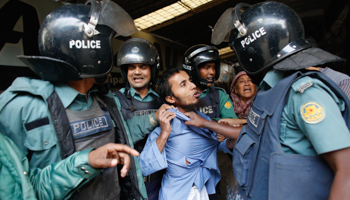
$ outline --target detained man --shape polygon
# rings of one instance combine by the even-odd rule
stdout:
[[[164,72],[161,78],[158,90],[160,96],[176,108],[165,111],[164,110],[159,113],[159,122],[160,126],[150,133],[143,151],[140,155],[139,159],[142,170],[144,176],[166,168],[162,181],[162,186],[159,195],[159,200],[178,199],[209,199],[207,194],[214,194],[216,185],[220,179],[220,173],[217,161],[217,151],[222,151],[229,153],[229,148],[233,148],[235,140],[228,139],[220,143],[217,139],[214,131],[218,130],[222,134],[228,135],[227,132],[230,132],[232,138],[237,138],[239,133],[239,129],[214,122],[207,116],[195,110],[201,106],[201,102],[195,84],[191,82],[189,75],[184,71],[174,68]],[[207,122],[209,129],[186,125],[189,121],[194,125],[192,118],[196,119],[203,127],[203,122]]]

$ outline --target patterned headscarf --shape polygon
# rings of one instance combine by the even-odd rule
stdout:
[[[238,78],[243,75],[247,75],[248,74],[244,71],[240,71],[242,72],[237,73],[233,79],[231,85],[230,89],[231,93],[230,96],[234,105],[234,110],[237,116],[242,119],[242,118],[246,119],[248,115],[249,111],[251,107],[252,101],[254,97],[254,96],[243,104],[241,101],[240,97],[235,93],[235,85]]]

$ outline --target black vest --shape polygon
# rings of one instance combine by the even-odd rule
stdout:
[[[158,109],[162,104],[163,103],[159,97],[151,93],[148,95],[151,95],[153,100],[150,102],[143,102],[131,97],[129,98],[124,94],[119,91],[118,91],[114,93],[115,95],[119,100],[121,104],[121,106],[122,114],[125,120],[129,119],[133,116],[139,116],[148,115],[156,112]],[[147,137],[143,139],[134,144],[134,148],[141,153],[143,149],[147,140]]]
[[[143,102],[131,97],[129,98],[124,94],[119,91],[118,91],[114,93],[119,100],[121,104],[122,112],[122,114],[125,120],[129,119],[133,116],[139,116],[148,115],[156,112],[158,109],[162,104],[162,103],[161,99],[157,96],[151,93],[148,95],[151,95],[153,100],[150,102]]]
[[[62,160],[66,158],[75,152],[75,149],[73,136],[69,121],[64,107],[59,97],[56,92],[53,92],[46,101],[47,101],[49,110],[54,128],[56,133],[57,138],[61,153]],[[99,94],[98,96],[101,108],[108,111],[114,122],[116,126],[115,129],[115,143],[125,144],[130,146],[126,130],[114,99],[102,94]],[[121,190],[120,195],[120,199],[126,200],[139,199],[143,198],[140,192],[139,188],[135,162],[131,158],[131,164],[130,169],[126,177],[122,178],[119,178],[119,183]],[[103,196],[109,196],[99,193],[101,192],[96,192],[94,197],[89,198],[92,199],[103,199],[102,195]],[[76,193],[72,195],[71,199],[76,199],[80,196]],[[118,165],[118,173],[122,167],[119,166]]]
[[[207,95],[201,98],[203,100],[204,100],[205,105],[199,108],[199,111],[204,114],[210,117],[211,118],[220,118],[220,100],[219,89],[212,87],[208,87],[208,91],[209,90]]]

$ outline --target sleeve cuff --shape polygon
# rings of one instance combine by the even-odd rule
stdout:
[[[99,173],[100,173],[101,169],[96,169],[92,167],[89,165],[88,156],[91,150],[94,150],[92,149],[88,149],[80,152],[79,151],[75,159],[74,168],[75,166],[75,171],[81,176],[86,179],[90,179],[92,178]]]

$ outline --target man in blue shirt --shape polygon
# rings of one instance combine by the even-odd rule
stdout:
[[[194,199],[199,198],[208,199],[208,194],[214,194],[216,185],[220,179],[220,173],[217,162],[216,152],[220,150],[228,152],[228,148],[232,148],[234,144],[234,140],[226,140],[220,143],[216,137],[216,133],[211,130],[218,131],[222,134],[233,138],[237,138],[239,130],[230,126],[212,122],[210,118],[196,110],[201,104],[195,84],[191,82],[188,74],[184,71],[174,68],[164,72],[160,80],[159,93],[167,102],[177,107],[167,111],[162,110],[159,115],[159,120],[160,126],[150,133],[145,147],[139,158],[143,174],[146,175],[166,168],[162,181],[162,186],[159,195],[159,199]],[[206,120],[208,128],[211,124],[210,130],[204,128],[200,128],[186,124],[196,121],[201,121],[195,118],[201,118],[202,122]],[[196,114],[189,111],[196,111]]]

